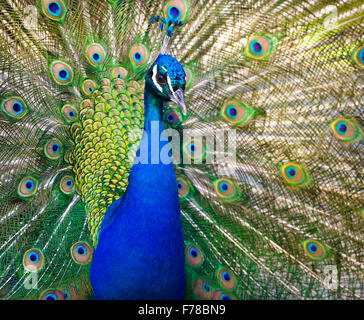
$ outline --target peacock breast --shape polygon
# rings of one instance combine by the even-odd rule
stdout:
[[[91,270],[91,281],[97,297],[103,299],[154,299],[183,299],[185,288],[185,270],[184,243],[178,195],[176,187],[168,186],[168,181],[164,183],[165,190],[158,188],[151,189],[147,182],[144,186],[140,181],[135,185],[132,180],[129,185],[125,196],[110,207],[101,228],[99,236],[98,246],[94,254]],[[159,171],[151,164],[148,171]],[[141,176],[138,172],[132,171],[133,175]],[[108,222],[109,214],[112,218]],[[174,175],[174,170],[172,174],[171,182]],[[107,265],[103,261],[108,261]]]
[[[73,165],[73,170],[75,175],[76,187],[82,198],[87,210],[89,227],[94,246],[97,242],[97,234],[107,209],[112,203],[123,195],[127,187],[129,174],[140,138],[135,132],[139,132],[143,127],[144,118],[143,97],[144,84],[127,77],[122,67],[110,70],[111,76],[103,78],[97,82],[91,79],[84,79],[82,86],[83,93],[89,96],[79,104],[79,115],[77,110],[70,105],[64,111],[72,123],[70,128],[74,143],[74,149],[66,156]]]

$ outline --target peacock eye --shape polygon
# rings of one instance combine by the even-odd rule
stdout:
[[[156,76],[157,82],[162,85],[163,85],[167,83],[167,80],[165,76],[158,72]]]
[[[221,267],[217,272],[217,278],[220,282],[220,283],[225,289],[229,290],[233,290],[236,286],[237,281],[236,281],[235,277],[232,272],[228,270],[223,267]]]
[[[220,290],[216,290],[218,291],[214,291],[212,297],[213,300],[236,300],[236,297],[230,293]]]
[[[26,270],[30,272],[37,272],[43,268],[44,262],[44,256],[41,250],[36,248],[33,248],[28,250],[24,253],[23,260],[23,265]]]
[[[66,299],[66,295],[60,290],[54,289],[48,289],[41,294],[39,299],[42,300],[64,300]]]
[[[204,259],[203,255],[201,251],[197,246],[193,245],[189,245],[186,250],[186,258],[188,263],[192,266],[197,266],[201,265],[204,260]]]
[[[71,250],[71,256],[74,261],[78,264],[82,265],[86,265],[90,263],[92,259],[93,249],[88,243],[81,241],[72,245]]]

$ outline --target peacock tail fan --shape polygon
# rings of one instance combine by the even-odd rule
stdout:
[[[363,139],[363,5],[357,1],[189,1],[185,0],[153,1],[0,0],[1,21],[0,26],[0,298],[6,299],[86,299],[93,296],[89,275],[93,252],[97,247],[99,226],[109,206],[124,195],[141,136],[144,120],[144,77],[148,68],[162,50],[168,49],[170,54],[183,64],[186,76],[186,99],[188,115],[172,103],[164,111],[165,126],[183,132],[183,141],[173,146],[183,161],[175,164],[184,230],[187,284],[186,299],[363,299],[363,283]],[[151,27],[150,18],[156,15],[171,20],[182,20],[184,26],[174,29],[169,43],[158,28]],[[224,156],[227,144],[229,155]]]

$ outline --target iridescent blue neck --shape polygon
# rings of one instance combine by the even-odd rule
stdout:
[[[130,173],[128,192],[140,192],[144,190],[149,193],[158,193],[165,198],[167,194],[173,194],[176,188],[176,178],[173,163],[165,164],[167,159],[161,159],[161,152],[164,147],[169,148],[169,143],[164,134],[165,125],[162,120],[163,102],[160,98],[154,95],[147,86],[144,93],[144,113],[145,117],[144,124],[144,132],[137,153],[137,157]],[[155,199],[150,196],[148,201]],[[158,186],[157,191],[155,186]]]
[[[163,103],[146,87],[144,95],[145,121],[145,132],[141,141],[138,151],[147,150],[148,163],[135,162],[130,173],[128,187],[123,197],[112,204],[107,211],[101,226],[98,245],[95,251],[91,271],[91,280],[97,298],[104,299],[180,299],[184,298],[185,282],[185,273],[184,246],[182,224],[176,179],[173,163],[165,164],[160,160],[160,152],[169,141],[160,141],[159,137],[164,128],[162,120],[162,111]]]
[[[160,123],[160,127],[163,128],[162,115],[163,105],[163,101],[150,92],[152,91],[147,87],[145,87],[144,96],[144,127],[145,131],[149,134],[151,133],[151,125],[153,121],[157,121]]]

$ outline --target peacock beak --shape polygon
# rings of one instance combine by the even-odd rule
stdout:
[[[169,96],[171,100],[177,104],[182,110],[183,115],[185,115],[187,114],[187,110],[184,96],[184,92],[183,89],[179,88]]]

